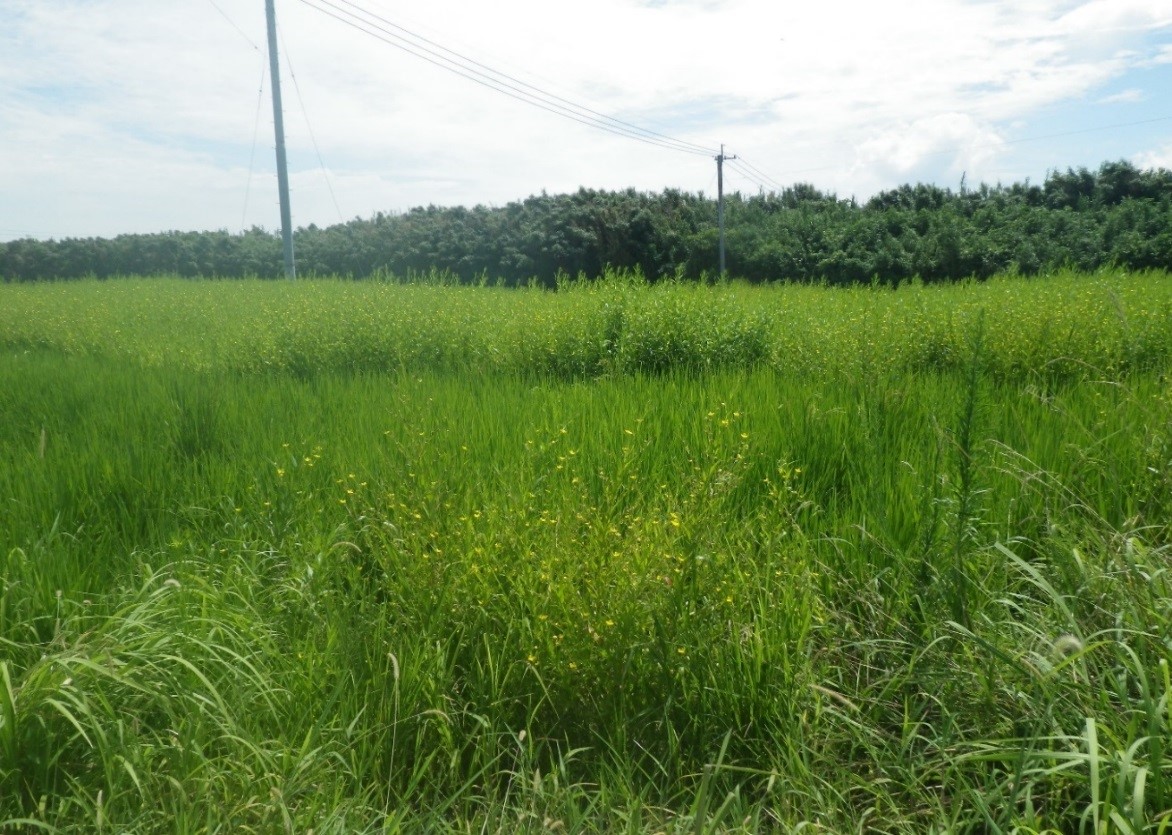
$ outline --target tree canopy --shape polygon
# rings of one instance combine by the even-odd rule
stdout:
[[[1104,162],[1097,171],[1082,168],[1051,172],[1042,184],[1021,183],[954,189],[922,184],[900,186],[860,203],[801,183],[777,192],[725,197],[728,274],[755,282],[775,280],[845,284],[876,281],[896,283],[917,277],[929,283],[1013,271],[1028,275],[1059,267],[1093,270],[1108,264],[1133,269],[1172,268],[1172,170],[1141,170],[1126,161]],[[298,274],[348,275],[358,278],[387,273],[402,276],[437,271],[459,281],[554,285],[561,275],[597,276],[607,268],[639,270],[652,281],[666,277],[698,278],[716,271],[717,242],[715,198],[671,189],[658,193],[583,189],[564,195],[539,194],[501,207],[423,207],[320,228],[312,224],[295,231]],[[236,235],[225,231],[119,235],[113,238],[21,239],[0,245],[0,278],[6,281],[161,274],[218,277],[278,277],[284,273],[279,235],[255,228]]]

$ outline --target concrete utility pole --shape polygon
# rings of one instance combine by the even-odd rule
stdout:
[[[295,271],[290,204],[282,109],[274,0],[266,0],[266,12],[276,147],[276,158],[286,278],[295,279]]]
[[[720,153],[715,159],[717,163],[718,197],[719,256],[719,274],[722,278],[726,273],[725,259],[725,236],[723,190],[723,164],[725,160],[738,159],[735,155],[727,157],[724,153],[724,146],[722,142]]]

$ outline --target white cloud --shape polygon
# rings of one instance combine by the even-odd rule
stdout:
[[[1162,45],[1156,54],[1152,57],[1148,63],[1154,66],[1172,63],[1172,45]]]
[[[1143,101],[1146,97],[1142,90],[1135,88],[1130,88],[1108,96],[1099,99],[1097,103],[1102,104],[1135,103]]]
[[[1128,33],[1172,25],[1172,2],[1168,0],[1092,0],[1081,4],[1059,18],[1056,23],[1058,30],[1067,34],[1103,36],[1107,34]]]
[[[831,0],[802,5],[771,0],[594,0],[587,2],[431,0],[406,12],[385,0],[354,0],[361,7],[518,79],[605,113],[714,150],[722,142],[783,184],[800,179],[860,197],[913,178],[953,185],[963,170],[971,181],[1005,168],[1015,124],[1063,104],[1138,100],[1126,77],[1131,69],[1170,61],[1168,48],[1145,41],[1172,21],[1172,0],[915,0],[886,4]],[[276,225],[268,86],[258,108],[258,85],[265,62],[263,4],[249,0],[84,0],[0,0],[0,145],[0,238],[11,228],[61,236],[172,228],[237,228],[241,223],[255,128],[259,128],[246,224]],[[325,224],[338,220],[301,110],[303,102],[345,218],[430,203],[503,203],[544,189],[673,187],[710,191],[715,168],[710,156],[677,154],[600,132],[533,108],[446,72],[330,18],[306,3],[278,3],[283,49],[297,73],[283,76],[296,222]],[[1107,82],[1126,91],[1103,97]]]
[[[866,140],[859,146],[857,159],[851,171],[861,182],[915,181],[929,178],[931,173],[945,171],[958,180],[963,174],[971,181],[981,180],[984,168],[995,159],[1003,143],[1001,137],[989,127],[981,124],[968,114],[950,113],[919,120],[885,130]]]
[[[1132,159],[1133,163],[1141,169],[1149,169],[1162,168],[1172,170],[1172,143],[1167,143],[1159,147],[1154,148],[1135,154]]]

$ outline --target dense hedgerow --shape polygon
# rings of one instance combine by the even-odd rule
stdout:
[[[1063,268],[1090,271],[1111,267],[1136,270],[1172,268],[1172,170],[1141,170],[1123,159],[1098,167],[1049,171],[1043,183],[982,184],[957,190],[926,184],[909,184],[877,194],[863,202],[798,183],[779,192],[725,195],[728,274],[750,281],[825,282],[836,286],[918,280],[933,282],[983,278],[1008,272],[1032,276]],[[610,192],[583,188],[571,194],[537,195],[499,207],[421,207],[320,228],[312,224],[293,233],[299,272],[304,275],[403,276],[439,273],[459,283],[555,286],[564,275],[597,277],[607,269],[638,270],[654,280],[714,275],[718,260],[717,205],[713,197],[669,189],[657,194],[629,190]],[[283,273],[280,235],[256,228],[237,234],[222,231],[119,235],[111,239],[18,240],[0,244],[0,281],[26,281],[128,275],[181,275],[187,277],[280,277]]]

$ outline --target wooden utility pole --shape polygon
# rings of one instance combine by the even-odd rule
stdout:
[[[725,160],[732,160],[738,158],[734,156],[725,156],[724,151],[724,146],[722,142],[720,153],[715,159],[717,163],[718,201],[719,252],[719,275],[723,278],[726,272],[725,259],[725,235],[723,189],[723,164]]]
[[[280,86],[280,81],[274,0],[266,0],[266,12],[275,134],[277,171],[286,279],[295,279],[295,271],[290,202]]]

